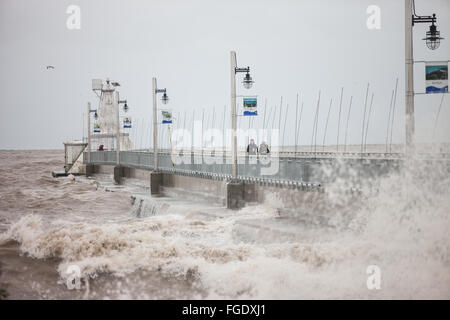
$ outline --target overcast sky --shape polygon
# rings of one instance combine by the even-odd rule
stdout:
[[[193,108],[199,115],[203,107],[222,115],[223,108],[230,105],[230,50],[236,50],[239,67],[249,66],[256,85],[247,91],[239,85],[238,94],[258,94],[260,112],[264,107],[264,99],[268,100],[268,107],[279,106],[281,96],[290,105],[287,128],[288,143],[293,135],[296,95],[300,93],[300,102],[304,102],[304,115],[300,143],[309,144],[319,88],[322,93],[319,117],[319,141],[322,136],[330,99],[334,100],[328,127],[327,143],[334,143],[337,130],[338,104],[341,87],[345,88],[341,117],[346,117],[350,95],[354,97],[349,130],[349,143],[360,143],[366,85],[370,82],[370,93],[375,95],[367,143],[385,143],[390,96],[397,77],[399,81],[394,130],[394,141],[404,141],[404,0],[220,0],[152,0],[148,1],[90,0],[0,0],[0,85],[1,99],[0,122],[0,149],[47,148],[61,148],[64,141],[82,138],[83,118],[88,100],[97,106],[98,100],[91,90],[91,79],[108,77],[121,83],[120,95],[127,99],[135,125],[141,119],[151,119],[151,77],[156,76],[160,87],[167,87],[173,113],[188,111],[191,118]],[[429,25],[415,25],[414,60],[448,60],[450,56],[450,0],[416,0],[416,12],[423,15],[437,13],[439,30],[445,39],[437,51],[429,51],[422,40]],[[428,140],[442,95],[428,96],[416,96],[416,121],[418,140]],[[450,96],[445,96],[436,133],[440,140],[450,141]],[[369,16],[365,11],[370,4],[381,7],[381,30],[369,30],[365,24]],[[72,4],[81,7],[81,30],[67,29],[67,7]],[[424,65],[416,65],[415,84],[417,93],[424,90]],[[46,70],[47,65],[55,65],[55,70]]]

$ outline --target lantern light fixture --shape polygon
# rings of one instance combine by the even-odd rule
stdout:
[[[161,100],[163,104],[167,104],[169,100],[169,98],[166,92],[164,92],[161,98]]]
[[[433,21],[429,28],[429,32],[426,32],[426,37],[422,39],[426,41],[426,43],[427,47],[431,50],[435,50],[439,48],[440,44],[440,40],[445,39],[441,37],[440,36],[440,31],[437,30],[437,26],[435,25]],[[435,18],[435,14],[433,14],[434,19]]]

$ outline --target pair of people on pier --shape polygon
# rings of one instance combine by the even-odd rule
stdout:
[[[264,141],[260,144],[259,149],[254,140],[255,139],[251,139],[249,144],[247,147],[247,154],[250,155],[257,155],[258,153],[261,155],[266,155],[270,153],[269,147],[268,146],[266,142]]]

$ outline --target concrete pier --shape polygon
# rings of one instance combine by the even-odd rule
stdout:
[[[163,182],[163,175],[161,172],[155,171],[151,171],[150,174],[150,190],[152,195],[155,195],[160,193],[160,187],[162,186]]]
[[[248,203],[265,203],[269,201],[271,206],[278,207],[278,202],[283,203],[282,207],[283,211],[294,211],[301,207],[307,207],[314,211],[322,211],[326,208],[334,208],[323,187],[319,185],[300,183],[302,184],[284,183],[277,181],[272,182],[242,179],[230,181],[227,177],[223,177],[198,173],[188,173],[159,170],[157,172],[146,169],[135,168],[122,165],[118,167],[114,164],[94,164],[86,172],[93,172],[92,177],[96,174],[110,174],[116,183],[123,183],[124,178],[135,179],[146,181],[152,195],[162,195],[178,197],[187,197],[191,199],[205,199],[209,202],[222,205],[230,209],[240,209]],[[354,194],[354,197],[345,197],[355,202],[360,198],[357,190],[348,189],[339,192]]]

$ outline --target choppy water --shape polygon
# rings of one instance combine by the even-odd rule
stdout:
[[[57,151],[0,151],[0,297],[12,299],[30,298],[35,299],[110,299],[133,298],[151,299],[194,298],[248,298],[252,299],[353,298],[371,299],[384,298],[450,298],[450,175],[447,167],[437,165],[416,168],[412,173],[376,181],[380,191],[371,194],[349,212],[350,197],[339,193],[327,195],[336,204],[323,220],[316,218],[324,212],[311,212],[307,202],[294,213],[297,218],[284,218],[284,213],[273,207],[278,202],[275,198],[262,205],[253,205],[236,212],[205,202],[166,198],[151,198],[146,195],[145,186],[134,183],[119,188],[112,185],[108,176],[96,177],[97,181],[79,178],[72,184],[68,178],[51,179],[50,171],[62,167],[64,153]],[[366,268],[376,264],[381,270],[381,289],[368,290]],[[72,266],[79,268],[82,277],[80,289],[69,289],[66,284]],[[256,222],[267,229],[288,230],[293,237],[274,232],[261,232],[251,226]]]

